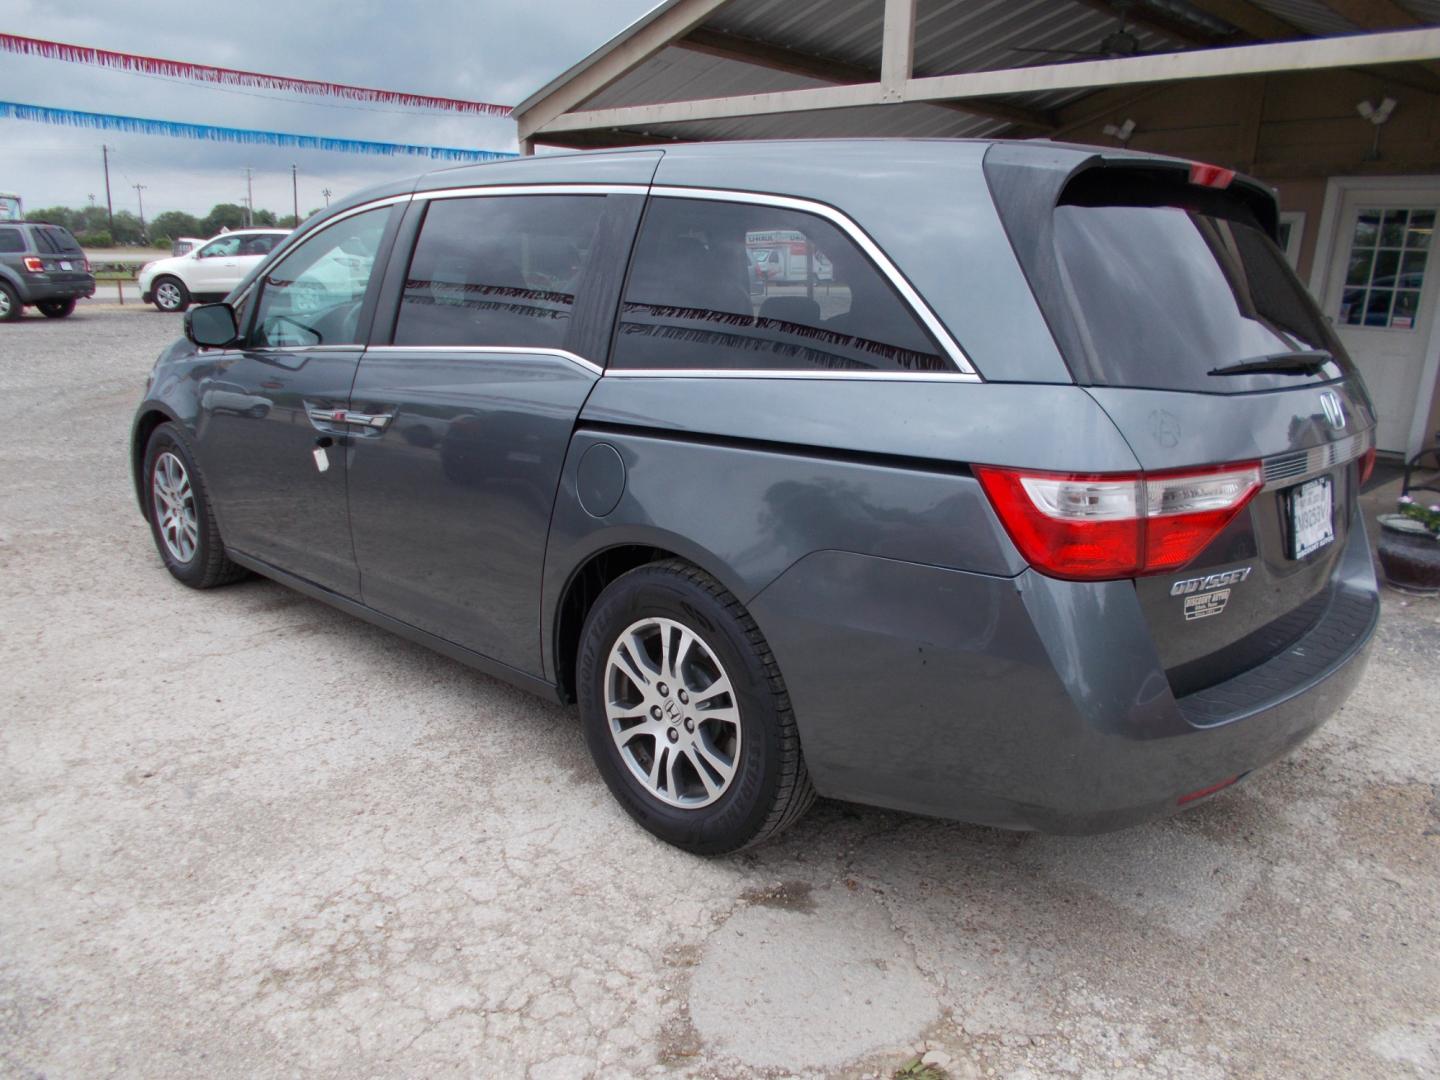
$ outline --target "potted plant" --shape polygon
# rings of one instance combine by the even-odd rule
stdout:
[[[1380,560],[1390,583],[1403,590],[1427,594],[1440,593],[1440,504],[1425,506],[1406,493],[1400,497],[1396,513],[1378,515],[1381,531],[1378,547]]]

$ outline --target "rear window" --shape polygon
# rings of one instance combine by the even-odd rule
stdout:
[[[1293,387],[1346,375],[1351,368],[1331,330],[1278,249],[1242,203],[1211,191],[1181,189],[1156,184],[1153,188],[1131,186],[1122,201],[1083,184],[1066,193],[1055,212],[1055,243],[1068,290],[1081,329],[1094,383],[1105,385],[1226,393]],[[1218,376],[1209,373],[1218,368],[1263,358],[1319,351],[1330,352],[1336,360],[1310,375],[1264,373]]]
[[[63,227],[55,226],[42,226],[34,229],[36,240],[37,250],[54,254],[71,253],[79,253],[83,250],[70,232]]]

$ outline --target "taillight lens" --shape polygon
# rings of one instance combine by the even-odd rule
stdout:
[[[1364,453],[1360,459],[1359,481],[1362,486],[1369,481],[1375,469],[1377,452],[1376,448],[1372,447]]]
[[[34,257],[25,257],[24,262],[24,266],[27,271],[39,273],[44,271],[44,264],[42,259]]]
[[[1194,162],[1190,164],[1189,177],[1189,182],[1194,185],[1220,189],[1228,188],[1236,176],[1234,171],[1217,165],[1198,162]]]
[[[91,272],[91,265],[87,257],[82,260],[83,270],[87,273]]]
[[[1009,535],[1030,565],[1051,576],[1075,580],[1119,579],[1172,570],[1190,562],[1221,532],[1263,485],[1259,463],[1248,462],[1213,469],[1166,473],[1064,474],[975,465],[974,470]]]

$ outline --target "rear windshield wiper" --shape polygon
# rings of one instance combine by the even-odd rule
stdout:
[[[1302,352],[1290,352],[1254,357],[1210,370],[1208,375],[1221,376],[1261,373],[1294,374],[1299,375],[1316,373],[1328,363],[1333,362],[1334,358],[1330,352],[1321,349]]]

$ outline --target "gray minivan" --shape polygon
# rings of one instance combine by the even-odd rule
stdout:
[[[1129,152],[1040,142],[878,140],[707,144],[548,156],[441,171],[355,196],[300,228],[222,304],[197,307],[153,371],[132,431],[135,487],[165,565],[182,583],[204,589],[256,571],[532,691],[578,705],[583,732],[604,780],[627,811],[655,835],[696,853],[724,852],[773,836],[820,795],[1015,829],[1079,832],[1112,829],[1195,804],[1294,748],[1342,704],[1360,677],[1379,602],[1356,495],[1373,460],[1374,414],[1358,375],[1274,242],[1278,211],[1270,190],[1221,168]],[[780,251],[785,274],[756,275],[759,251]]]

